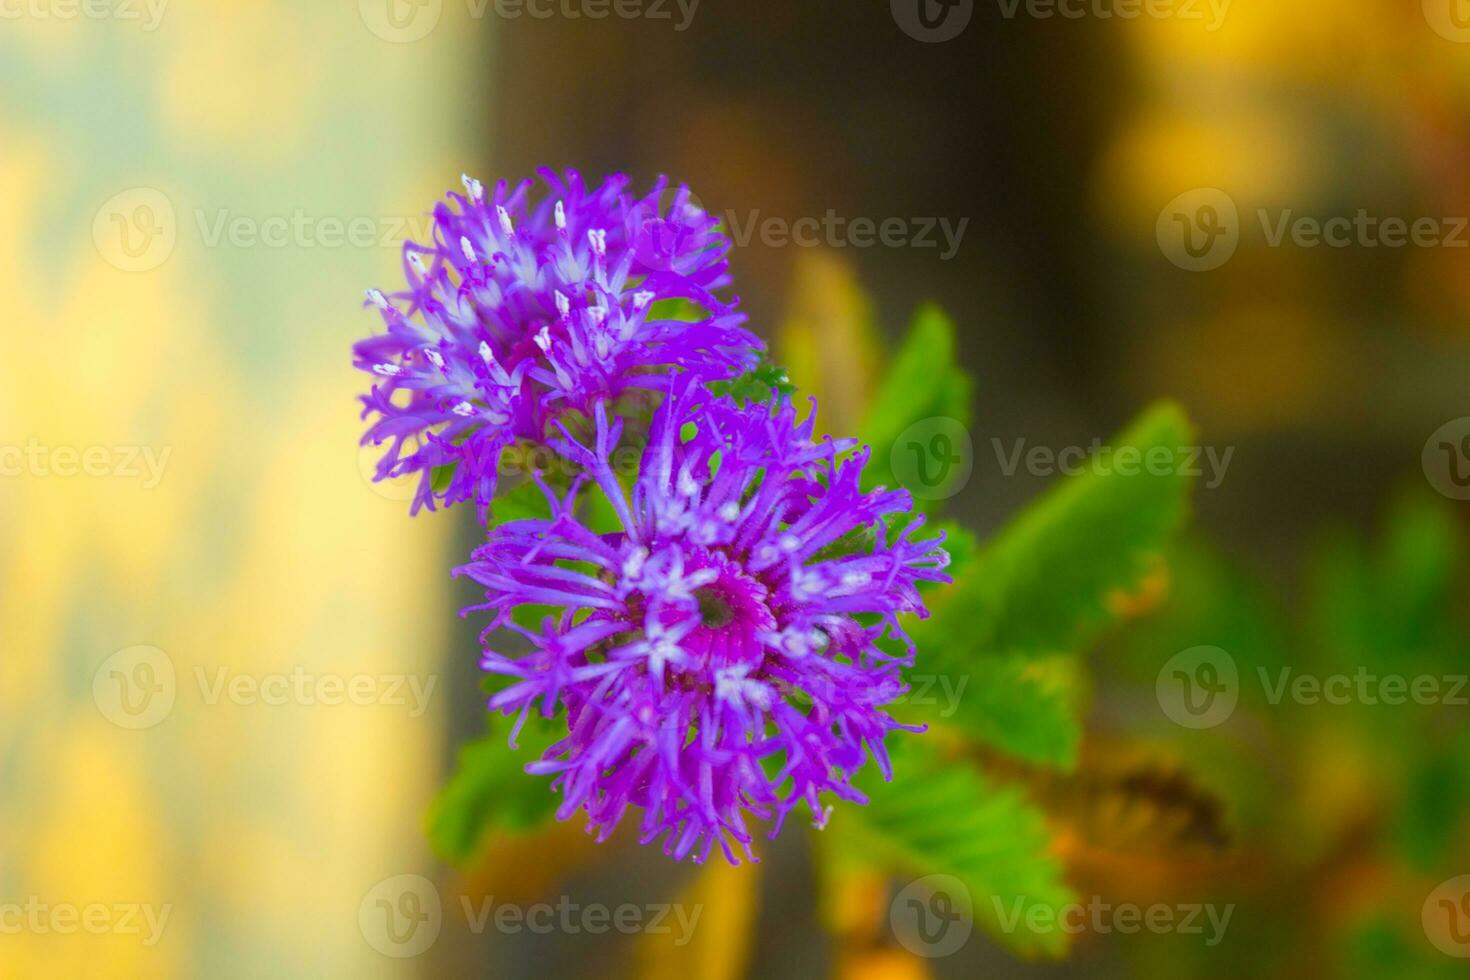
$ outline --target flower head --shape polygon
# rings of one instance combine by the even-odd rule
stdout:
[[[711,379],[734,377],[754,365],[762,343],[740,325],[745,318],[716,293],[727,284],[728,241],[715,230],[718,221],[694,205],[686,188],[670,190],[662,179],[641,199],[624,194],[627,178],[614,175],[589,192],[576,172],[540,172],[549,192],[537,205],[529,204],[530,181],[488,189],[466,176],[464,194],[452,193],[435,209],[433,242],[404,246],[405,291],[369,290],[367,303],[378,310],[387,331],[355,344],[355,364],[374,378],[362,414],[373,419],[363,441],[387,445],[375,478],[420,474],[412,510],[474,498],[483,514],[494,496],[500,451],[516,439],[543,440],[557,419],[591,414],[594,406],[634,390],[661,387],[675,368]],[[661,300],[685,300],[695,319],[667,319]]]
[[[597,407],[595,445],[585,446],[564,433],[557,446],[575,459],[616,514],[617,531],[597,534],[576,515],[582,479],[563,498],[544,485],[552,516],[500,525],[460,571],[487,588],[487,644],[505,628],[524,635],[531,649],[520,657],[487,648],[481,666],[512,681],[489,705],[523,721],[533,709],[550,718],[564,706],[568,733],[527,771],[555,775],[563,819],[585,808],[590,829],[605,839],[630,806],[641,808],[643,842],[665,837],[665,852],[704,859],[717,841],[733,863],[736,844],[750,855],[745,815],[774,819],[773,837],[791,809],[805,801],[819,826],[826,822],[822,794],[863,803],[849,779],[870,753],[887,777],[886,732],[901,726],[881,709],[907,690],[900,669],[913,661],[913,648],[898,622],[899,613],[925,614],[917,583],[947,580],[942,539],[912,540],[922,517],[897,530],[912,507],[907,492],[859,489],[867,451],[854,452],[851,440],[813,442],[813,418],[801,421],[790,404],[739,406],[681,378],[656,413],[630,497],[609,462],[622,428]],[[533,630],[513,622],[511,612],[526,603],[559,609]]]

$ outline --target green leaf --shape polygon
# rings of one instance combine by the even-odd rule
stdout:
[[[1422,739],[1409,749],[1409,757],[1402,760],[1404,791],[1389,830],[1390,839],[1404,859],[1426,874],[1453,861],[1463,835],[1461,815],[1466,813],[1470,797],[1465,750],[1470,741],[1470,734],[1458,732],[1444,744],[1426,744]]]
[[[966,423],[969,417],[971,381],[957,366],[954,323],[937,306],[926,304],[917,311],[908,332],[870,406],[862,428],[862,436],[874,444],[891,445],[902,431],[917,420],[934,415],[945,415]]]
[[[1180,408],[1165,402],[1153,408],[1091,461],[1084,473],[1068,478],[1024,512],[982,548],[958,584],[936,598],[934,615],[915,629],[923,660],[924,650],[949,650],[951,660],[985,654],[1048,654],[1081,651],[1120,616],[1121,599],[1137,592],[1148,573],[1157,568],[1169,535],[1184,519],[1191,476],[1187,475],[1188,449],[1195,436]]]
[[[1076,900],[1063,880],[1061,862],[1049,852],[1050,837],[1041,812],[1015,789],[995,786],[969,760],[945,758],[930,736],[914,736],[904,739],[893,752],[894,781],[883,783],[878,773],[865,771],[857,782],[871,798],[868,807],[848,809],[849,823],[856,824],[854,847],[860,857],[888,871],[920,876],[935,874],[951,875],[963,882],[969,894],[951,896],[1000,942],[1019,954],[1060,956],[1066,950],[1068,937],[1059,926],[1061,907]],[[1027,921],[1050,924],[1034,931]]]
[[[1196,645],[1221,647],[1235,659],[1242,677],[1254,677],[1262,669],[1273,673],[1293,659],[1288,618],[1277,591],[1269,587],[1255,568],[1237,566],[1197,537],[1182,534],[1167,550],[1168,601],[1123,632],[1109,648],[1109,673],[1152,687],[1165,658]],[[1263,698],[1258,685],[1243,685],[1241,695],[1247,702]]]
[[[798,389],[791,382],[784,368],[762,358],[762,362],[750,371],[733,380],[712,382],[708,386],[711,392],[717,396],[729,396],[742,406],[754,403],[765,403],[772,399],[773,393],[783,397],[792,395]]]
[[[457,466],[457,462],[435,466],[432,471],[431,485],[434,492],[442,494],[447,490],[453,479]]]
[[[426,822],[431,845],[442,858],[459,865],[471,860],[490,830],[525,832],[550,819],[560,799],[548,786],[548,778],[528,776],[523,765],[540,757],[559,736],[553,727],[532,718],[520,733],[518,750],[510,749],[505,733],[492,733],[461,747],[456,771],[432,804]]]
[[[550,517],[550,507],[544,493],[534,480],[527,479],[520,483],[503,489],[492,504],[490,527],[515,521],[535,518],[546,519]]]
[[[690,322],[700,319],[704,312],[704,308],[697,303],[689,299],[680,297],[668,299],[658,300],[649,307],[646,313],[647,320],[676,320]]]
[[[1076,764],[1081,731],[1077,702],[1081,671],[1077,659],[1065,655],[1043,660],[1030,656],[1001,656],[982,658],[967,656],[962,646],[950,643],[932,643],[921,648],[918,663],[906,676],[912,688],[902,704],[895,706],[894,716],[908,724],[954,725],[986,745],[1028,761],[1070,769]],[[935,526],[946,534],[944,547],[951,557],[947,571],[958,581],[972,572],[978,547],[973,533],[949,520]],[[925,583],[919,587],[928,600],[952,587]]]
[[[1076,766],[1081,732],[1078,688],[1082,677],[1077,658],[1068,654],[1044,659],[1017,655],[981,658],[959,665],[944,662],[946,658],[934,651],[925,651],[919,666],[907,674],[911,689],[894,711],[895,717],[908,724],[952,725],[987,746],[1030,762],[1070,770]]]
[[[1341,935],[1334,938],[1330,974],[1349,980],[1384,980],[1388,978],[1410,978],[1414,980],[1457,980],[1465,975],[1463,963],[1441,952],[1426,941],[1423,930],[1405,928],[1403,915],[1391,905],[1374,909],[1366,923],[1348,922],[1341,929]],[[1272,974],[1257,968],[1256,956],[1248,965],[1252,975],[1263,976]]]
[[[895,486],[904,483],[895,474],[891,460],[894,446],[911,426],[928,419],[950,419],[966,428],[971,420],[972,379],[957,365],[954,324],[937,306],[925,305],[918,310],[907,334],[871,402],[858,434],[873,450],[868,475],[869,484]],[[928,505],[926,494],[915,494],[920,507]]]
[[[1457,593],[1463,572],[1461,535],[1449,503],[1423,493],[1400,498],[1390,509],[1380,544],[1374,549],[1345,531],[1332,536],[1318,550],[1311,565],[1311,626],[1316,647],[1330,661],[1323,665],[1332,669],[1367,667],[1386,670],[1396,668],[1447,669],[1458,663],[1463,631],[1456,621]]]

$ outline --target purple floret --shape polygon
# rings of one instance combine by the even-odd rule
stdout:
[[[517,439],[540,441],[554,434],[557,420],[592,416],[594,407],[636,390],[663,390],[675,369],[712,380],[734,377],[755,365],[763,344],[741,326],[745,317],[717,294],[729,281],[726,258],[730,244],[716,229],[719,221],[695,206],[686,188],[670,189],[662,179],[641,199],[626,195],[627,178],[614,175],[589,192],[576,172],[542,171],[547,193],[536,205],[528,202],[531,181],[498,184],[488,196],[481,182],[465,178],[466,194],[451,193],[434,211],[434,242],[404,246],[406,290],[390,293],[370,289],[367,304],[378,308],[387,331],[355,344],[355,364],[375,377],[362,415],[373,418],[363,442],[387,445],[374,478],[387,479],[417,473],[421,479],[411,510],[474,499],[483,519],[495,492],[501,451]],[[685,300],[677,320],[656,303]]]
[[[732,863],[738,846],[752,860],[746,816],[774,820],[773,838],[791,809],[804,801],[820,827],[830,811],[821,794],[862,803],[850,779],[870,753],[887,778],[886,733],[902,726],[882,710],[908,689],[900,673],[915,657],[898,615],[926,615],[917,583],[948,581],[942,538],[912,539],[922,524],[906,491],[859,489],[867,451],[854,451],[853,440],[814,442],[812,416],[800,421],[791,404],[740,406],[683,377],[656,413],[630,498],[609,461],[623,429],[597,406],[595,443],[585,446],[565,432],[554,444],[585,472],[563,498],[543,484],[552,516],[495,526],[461,572],[485,587],[492,620],[483,637],[488,648],[515,631],[529,641],[530,651],[516,656],[486,648],[481,666],[512,681],[489,701],[491,709],[517,716],[516,733],[531,711],[565,719],[567,734],[527,771],[554,775],[563,820],[585,809],[589,830],[606,839],[630,807],[640,808],[643,843],[663,838],[665,853],[704,861],[717,841]],[[578,515],[578,503],[589,480],[606,500],[620,530],[595,534]],[[528,603],[558,608],[533,630],[513,622],[511,612]]]

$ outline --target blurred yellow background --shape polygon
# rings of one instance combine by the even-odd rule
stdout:
[[[531,896],[576,863],[701,897],[713,926],[679,957],[645,939],[616,961],[638,975],[742,976],[781,962],[809,967],[813,919],[772,903],[771,892],[806,896],[809,868],[788,854],[753,872],[650,870],[625,852],[596,854],[568,827],[528,844],[498,842],[484,868],[458,879],[429,854],[421,825],[458,740],[477,729],[473,634],[452,615],[463,599],[447,576],[471,540],[465,515],[407,517],[408,487],[370,483],[374,452],[362,453],[350,344],[370,329],[362,291],[398,281],[402,240],[424,236],[426,210],[467,170],[489,181],[545,164],[687,179],[713,211],[967,216],[972,231],[953,263],[926,253],[740,246],[731,261],[755,329],[800,364],[834,428],[851,426],[881,360],[873,345],[931,297],[955,313],[983,432],[1086,444],[1158,394],[1180,399],[1211,439],[1241,446],[1231,484],[1198,504],[1200,523],[1237,549],[1281,558],[1326,511],[1365,523],[1394,479],[1416,478],[1424,437],[1465,409],[1469,250],[1270,249],[1262,240],[1256,210],[1450,216],[1470,210],[1470,34],[1437,2],[1233,0],[1217,28],[1178,19],[1029,21],[980,2],[963,38],[929,46],[902,35],[880,2],[846,15],[830,4],[703,4],[690,24],[495,17],[491,8],[446,0],[103,1],[0,0],[0,706],[0,977],[417,976],[481,961],[463,938],[442,941],[433,961],[384,956],[363,916],[380,881],[411,873],[438,880],[444,903],[498,888]],[[1198,188],[1220,189],[1240,208],[1242,244],[1227,266],[1197,279],[1177,269],[1156,234],[1171,201]],[[1045,484],[988,473],[955,502],[960,518],[987,531]],[[7,928],[39,906],[135,912],[138,928]],[[945,975],[888,947],[831,961],[852,977]],[[1309,792],[1358,799],[1357,767],[1338,759]],[[838,931],[873,929],[863,881]],[[610,971],[597,945],[583,943],[557,966]],[[520,953],[504,974],[533,974],[540,961]]]
[[[436,680],[447,644],[445,525],[407,518],[403,488],[372,486],[370,460],[360,459],[350,343],[367,325],[356,311],[366,285],[393,279],[405,230],[480,149],[479,119],[465,82],[487,55],[461,9],[418,46],[395,45],[369,31],[354,4],[220,3],[164,3],[155,24],[141,5],[119,5],[110,19],[91,19],[56,3],[0,21],[0,331],[0,412],[6,444],[26,450],[0,483],[0,760],[0,902],[168,908],[159,935],[21,930],[0,936],[0,976],[402,976],[401,963],[374,952],[358,928],[358,903],[379,878],[423,868],[422,814],[440,778],[443,692],[429,687],[427,704],[395,703],[392,677]],[[111,685],[146,680],[158,678],[154,714],[133,730],[107,717],[151,695]],[[280,675],[309,694],[270,704]],[[321,678],[372,685],[353,699]],[[119,665],[108,658],[137,646],[154,647]],[[237,697],[218,684],[248,678]]]

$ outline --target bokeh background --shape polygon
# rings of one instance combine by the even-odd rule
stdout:
[[[168,907],[161,930],[0,931],[0,977],[810,976],[1461,975],[1420,924],[1421,903],[1438,883],[1468,872],[1465,708],[1293,711],[1259,703],[1207,733],[1172,726],[1154,699],[1154,674],[1173,653],[1200,642],[1228,646],[1240,659],[1350,671],[1411,646],[1435,651],[1420,669],[1464,673],[1464,502],[1423,454],[1432,434],[1470,412],[1470,13],[1459,0],[1242,0],[1167,4],[1136,18],[1125,1],[1050,6],[960,0],[935,38],[903,2],[643,3],[632,17],[576,0],[536,7],[451,0],[0,2],[0,501],[0,903]],[[1135,902],[1233,901],[1237,919],[1218,948],[1189,935],[1084,935],[1064,963],[1023,963],[979,933],[954,957],[917,958],[884,932],[889,882],[824,912],[808,839],[789,832],[758,868],[678,867],[625,841],[594,849],[575,828],[493,840],[469,869],[452,869],[429,852],[422,820],[462,741],[483,730],[473,630],[454,615],[470,596],[446,574],[475,540],[469,514],[407,516],[408,488],[369,482],[348,348],[371,327],[361,293],[396,278],[399,247],[461,173],[516,179],[542,164],[688,181],[706,207],[739,225],[733,263],[745,309],[840,432],[851,428],[883,367],[883,348],[926,300],[950,312],[975,386],[973,474],[949,512],[983,534],[999,526],[1055,476],[1001,466],[998,446],[1088,447],[1160,395],[1183,404],[1207,445],[1233,453],[1217,486],[1199,485],[1180,570],[1137,603],[1138,627],[1094,654],[1084,778],[1029,784],[1058,807],[1057,845],[1082,893]],[[705,910],[694,942],[676,947],[662,936],[504,934],[467,928],[459,898],[506,901],[699,902]],[[432,880],[445,901],[444,930],[420,956],[383,956],[359,919],[378,883],[406,873]],[[1422,240],[1394,248],[1355,232],[1345,248],[1270,237],[1282,215],[1320,220],[1357,215],[1435,220]],[[208,693],[283,675],[368,684],[357,704]],[[954,242],[855,242],[854,219],[958,229]],[[782,244],[770,230],[831,213],[850,230]],[[159,717],[138,716],[124,680],[155,687],[171,675]],[[1192,255],[1185,229],[1211,245]]]

